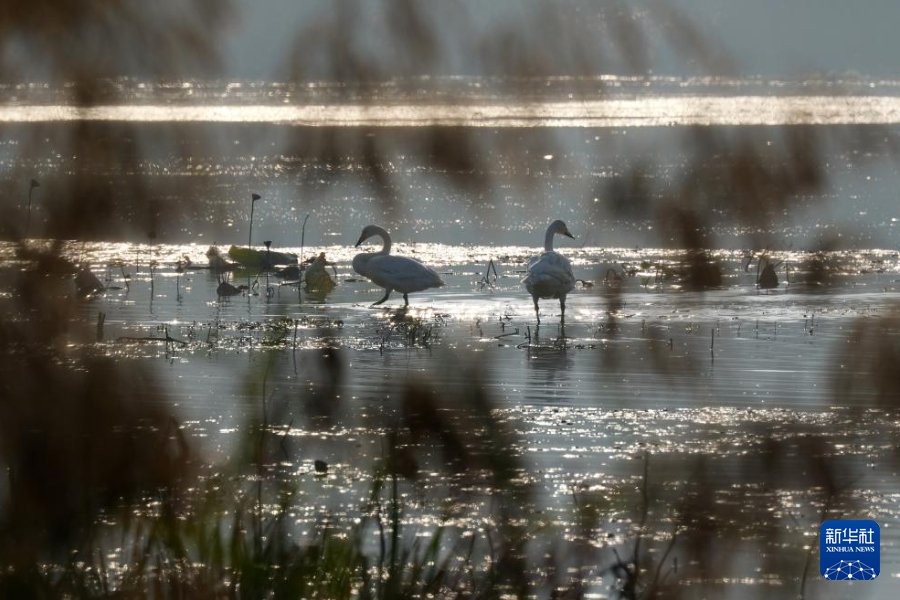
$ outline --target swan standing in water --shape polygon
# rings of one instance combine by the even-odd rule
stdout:
[[[563,221],[555,220],[548,228],[545,235],[544,252],[529,260],[526,277],[522,280],[528,292],[532,295],[538,324],[540,324],[539,309],[538,303],[540,298],[559,298],[561,311],[561,321],[564,321],[566,296],[575,286],[575,279],[570,262],[562,255],[553,250],[553,239],[556,234],[564,235],[570,238],[575,239]]]
[[[383,247],[380,252],[359,254],[354,257],[352,265],[355,272],[365,277],[386,290],[385,296],[371,306],[376,306],[385,302],[395,289],[403,294],[405,305],[409,305],[408,294],[431,288],[443,286],[444,282],[434,270],[411,258],[390,255],[391,239],[386,229],[373,225],[368,225],[362,231],[356,247],[371,237],[378,236],[383,240]]]

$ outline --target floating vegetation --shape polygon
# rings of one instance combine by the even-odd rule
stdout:
[[[312,294],[317,301],[323,301],[325,298],[336,286],[335,282],[326,270],[326,266],[331,265],[336,279],[337,273],[333,263],[329,263],[324,252],[321,252],[304,271],[304,279],[305,289],[308,294]]]

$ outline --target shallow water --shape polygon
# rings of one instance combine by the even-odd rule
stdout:
[[[219,474],[227,474],[261,420],[284,452],[267,467],[298,486],[290,513],[300,539],[313,537],[330,514],[329,527],[342,531],[357,519],[410,383],[435,392],[442,400],[439,413],[464,426],[472,419],[471,406],[453,403],[484,391],[496,419],[515,434],[508,449],[534,496],[525,508],[531,524],[566,540],[580,540],[574,506],[589,495],[621,496],[588,541],[601,552],[626,545],[635,533],[633,497],[647,456],[650,482],[676,498],[700,489],[695,460],[716,490],[713,504],[749,516],[753,505],[770,506],[771,522],[743,524],[723,540],[739,559],[732,579],[706,581],[737,597],[753,595],[759,586],[793,590],[824,505],[823,490],[810,484],[808,453],[838,460],[840,484],[852,489],[834,510],[878,521],[882,529],[882,573],[871,596],[896,595],[900,576],[896,465],[900,420],[868,368],[900,341],[895,314],[900,283],[900,234],[890,147],[835,146],[820,132],[848,133],[824,123],[896,123],[898,82],[855,82],[849,92],[884,94],[863,105],[836,100],[832,83],[810,81],[759,109],[760,95],[784,82],[608,81],[630,93],[646,87],[671,94],[655,103],[598,101],[591,120],[555,122],[568,108],[564,85],[549,94],[556,114],[526,102],[478,123],[454,108],[455,125],[487,125],[441,137],[424,128],[397,128],[406,111],[433,114],[386,88],[377,131],[282,127],[285,122],[361,116],[352,98],[327,114],[291,104],[299,94],[311,102],[347,99],[343,92],[231,84],[204,89],[195,82],[166,90],[132,89],[136,105],[171,95],[154,116],[141,106],[98,107],[86,126],[85,111],[66,107],[58,123],[63,97],[55,90],[0,89],[11,100],[0,115],[12,121],[0,146],[10,197],[25,202],[20,183],[36,175],[35,232],[72,187],[106,193],[112,219],[84,238],[148,240],[144,243],[65,242],[63,255],[90,268],[109,289],[92,300],[68,300],[76,315],[54,357],[75,370],[91,354],[146,366],[162,382],[184,432]],[[721,154],[690,156],[697,139],[681,137],[697,124],[737,125],[710,129],[724,148],[749,125],[806,123],[832,186],[754,224],[738,221],[726,210],[710,210],[702,229],[724,271],[722,286],[697,293],[671,275],[685,252],[644,246],[678,243],[661,232],[652,206],[611,210],[607,185],[633,173],[670,185],[691,172],[720,177]],[[204,266],[209,242],[246,242],[250,192],[261,192],[252,238],[310,258],[323,251],[335,265],[338,287],[323,297],[264,273],[234,272],[230,281],[251,291],[234,297],[216,297],[217,276]],[[431,468],[441,458],[425,445],[416,447],[422,475],[407,491],[409,532],[426,537],[442,521],[462,536],[490,526],[491,485]],[[397,253],[416,257],[439,270],[447,286],[412,296],[409,310],[397,294],[382,307],[370,307],[383,293],[349,268],[359,228],[369,222],[391,223]],[[564,328],[555,301],[542,301],[540,328],[520,281],[549,216],[565,218],[579,239],[558,244],[582,281],[569,298]],[[26,267],[11,244],[0,244],[0,309],[6,321],[27,323],[37,315],[11,310],[16,280]],[[69,144],[75,127],[89,154],[109,135],[137,139],[134,160],[85,161]],[[770,292],[757,290],[747,247],[772,244],[780,285]],[[756,127],[751,142],[766,168],[779,170],[785,129]],[[774,441],[785,445],[779,461],[797,474],[773,484],[764,479],[763,450]],[[433,140],[471,152],[462,163],[433,166]],[[665,537],[675,500],[666,495],[653,534]],[[806,283],[815,260],[825,266],[825,283]],[[872,331],[885,346],[854,342],[860,332]],[[489,103],[498,96],[467,89],[468,100]],[[157,230],[136,231],[153,209]],[[328,476],[314,475],[316,459],[328,461]],[[875,154],[875,168],[861,168],[864,153]],[[707,94],[701,111],[690,101],[694,93]],[[275,112],[261,97],[289,105]],[[764,558],[791,568],[763,569]],[[451,508],[434,499],[466,498]],[[147,400],[142,389],[133,389],[135,403]],[[529,122],[509,122],[513,112]]]
[[[783,504],[772,525],[785,528],[786,544],[763,550],[776,556],[800,556],[816,526],[821,498],[799,480],[796,488],[760,489],[745,478],[766,438],[799,442],[808,436],[822,436],[827,455],[838,457],[853,476],[856,509],[882,526],[883,554],[879,592],[894,587],[900,564],[896,477],[891,460],[900,431],[897,415],[882,404],[877,389],[863,381],[841,394],[833,384],[841,369],[873,360],[848,343],[853,327],[892,314],[900,285],[900,259],[894,250],[838,251],[826,257],[833,270],[829,285],[800,285],[808,255],[798,252],[782,253],[793,281],[767,293],[757,290],[742,252],[720,251],[710,255],[723,264],[724,286],[704,292],[685,292],[677,282],[657,277],[656,265],[677,265],[679,252],[647,249],[565,248],[582,283],[569,298],[565,327],[560,324],[558,303],[543,301],[540,328],[519,282],[527,257],[539,250],[521,247],[397,246],[395,251],[436,266],[448,285],[412,296],[409,310],[397,295],[381,307],[369,307],[382,293],[352,272],[349,262],[356,250],[345,246],[304,248],[304,258],[323,251],[336,266],[338,287],[320,298],[265,274],[235,273],[231,279],[259,292],[217,299],[217,279],[205,266],[204,246],[71,243],[65,252],[89,265],[110,289],[94,299],[78,302],[65,353],[75,358],[83,351],[151,365],[164,383],[187,433],[213,463],[225,464],[238,450],[243,432],[260,418],[261,376],[269,392],[290,416],[270,427],[289,444],[280,468],[295,476],[299,487],[294,518],[300,535],[315,535],[321,516],[312,506],[326,507],[337,523],[351,522],[382,453],[384,423],[396,410],[402,384],[419,381],[434,389],[465,394],[475,376],[495,402],[495,415],[520,438],[510,451],[520,458],[539,505],[564,538],[577,537],[570,529],[573,495],[607,491],[640,478],[642,457],[649,452],[651,476],[672,487],[690,487],[689,460],[706,457],[706,477],[718,483],[736,481],[733,491],[717,500],[739,512],[750,497]],[[440,522],[443,509],[424,498],[454,482],[436,472],[420,480],[422,499],[411,503],[407,518],[414,531]],[[3,304],[10,303],[9,284],[19,267],[11,245],[2,248]],[[630,527],[609,521],[601,548],[625,542]],[[451,523],[465,532],[486,519],[475,500],[471,510]],[[340,407],[318,407],[316,392],[325,389],[340,399]],[[312,475],[312,460],[323,459],[331,465],[326,479]],[[177,271],[174,261],[186,255],[196,266]],[[791,581],[757,580],[748,572],[749,582],[793,586]],[[490,259],[500,277],[483,280]],[[464,420],[467,412],[447,405],[447,413]],[[101,331],[95,325],[98,313],[107,315]],[[749,529],[742,538],[750,545],[757,535]],[[880,332],[894,340],[900,331]],[[157,261],[151,277],[148,261]]]

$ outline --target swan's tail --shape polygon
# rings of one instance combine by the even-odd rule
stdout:
[[[431,281],[429,286],[430,288],[441,287],[445,286],[446,284],[440,275],[432,268],[427,268],[430,272],[432,281]]]

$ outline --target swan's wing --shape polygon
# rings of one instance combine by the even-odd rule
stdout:
[[[529,261],[527,275],[523,280],[527,290],[531,293],[543,297],[556,297],[566,294],[575,288],[575,278],[571,265],[567,258],[560,254],[552,252],[545,252]]]
[[[430,288],[443,286],[444,282],[434,270],[414,259],[399,256],[386,255],[372,257],[366,266],[366,275],[379,286],[405,293],[420,291]]]
[[[374,255],[371,253],[362,253],[355,255],[352,261],[352,267],[355,272],[361,276],[368,277],[367,271],[369,262]]]

